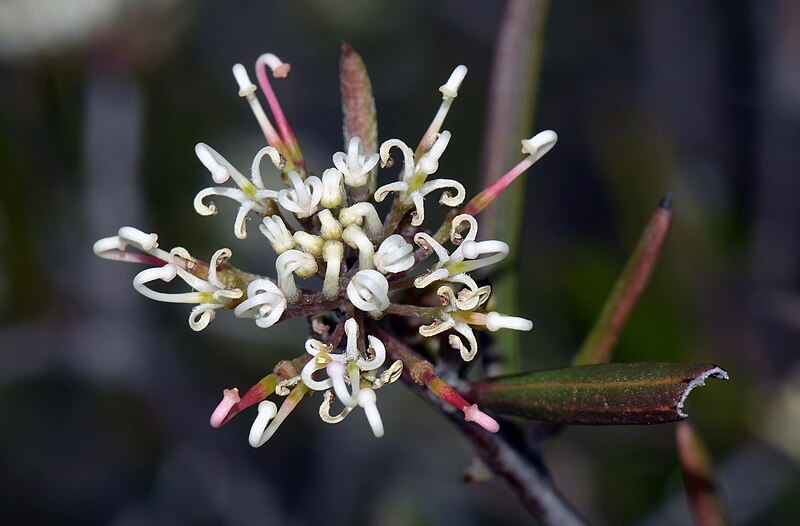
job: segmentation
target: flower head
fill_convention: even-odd
[[[259,404],[248,440],[253,447],[264,445],[303,398],[321,391],[320,418],[327,423],[341,422],[356,408],[362,408],[375,437],[384,435],[384,422],[378,409],[376,391],[406,375],[464,413],[464,418],[494,432],[498,424],[434,374],[431,365],[409,350],[413,340],[377,321],[388,315],[415,317],[419,335],[437,346],[441,335],[467,362],[479,352],[475,330],[531,330],[531,321],[485,310],[492,288],[478,282],[470,273],[503,260],[510,251],[505,241],[479,239],[477,214],[491,201],[491,196],[448,215],[446,223],[437,229],[426,228],[425,198],[440,191],[439,203],[450,208],[461,206],[466,198],[465,187],[457,180],[437,177],[445,169],[452,133],[441,128],[468,70],[459,65],[441,88],[442,104],[415,151],[400,139],[390,138],[379,145],[355,134],[347,139],[344,150],[332,155],[332,163],[311,175],[293,132],[273,90],[268,72],[275,78],[285,78],[290,68],[273,54],[263,54],[256,60],[256,75],[271,115],[271,119],[258,99],[257,88],[242,65],[232,67],[239,95],[247,100],[268,144],[256,152],[247,178],[211,146],[199,142],[194,151],[216,185],[199,191],[193,205],[200,215],[215,215],[217,206],[208,198],[222,196],[236,201],[240,206],[233,225],[236,238],[246,238],[248,217],[259,217],[258,228],[277,256],[274,271],[263,275],[242,271],[228,263],[232,253],[227,247],[216,251],[208,262],[195,259],[184,248],[160,249],[157,235],[129,227],[120,228],[116,236],[98,240],[93,249],[101,257],[149,265],[132,279],[135,290],[156,301],[195,304],[188,321],[194,331],[206,328],[219,310],[233,310],[236,317],[250,319],[260,328],[268,328],[290,317],[308,316],[312,335],[305,342],[305,354],[281,363],[241,397],[237,388],[227,389],[209,421],[217,428],[243,409]],[[544,132],[522,143],[528,167],[555,144],[555,133]],[[374,189],[378,169],[392,166],[392,154],[399,154],[402,164],[398,179]],[[266,189],[261,170],[265,156],[287,185],[283,188]],[[165,292],[159,282],[172,282],[176,277],[190,287],[189,292]],[[382,218],[375,205],[394,195],[386,216]],[[265,398],[273,395],[285,397],[280,406]],[[422,306],[403,303],[408,297],[422,300]],[[437,260],[425,264],[431,254]]]

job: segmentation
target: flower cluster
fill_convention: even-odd
[[[188,320],[192,330],[204,330],[220,310],[232,310],[236,317],[253,319],[257,327],[266,328],[288,318],[303,316],[309,318],[311,334],[305,343],[305,354],[283,362],[241,397],[237,389],[226,389],[210,420],[218,428],[244,408],[259,404],[249,439],[253,448],[264,444],[301,400],[316,391],[324,393],[319,416],[327,423],[341,422],[355,407],[363,408],[375,437],[383,436],[384,429],[374,392],[405,374],[464,412],[465,418],[495,432],[498,424],[433,374],[430,366],[420,375],[422,359],[400,350],[404,344],[376,321],[388,314],[418,319],[418,335],[453,347],[466,362],[473,359],[479,349],[474,329],[529,331],[534,325],[528,320],[485,310],[492,289],[471,273],[500,261],[510,252],[507,243],[497,240],[479,240],[477,215],[498,192],[551,148],[557,137],[548,130],[522,143],[527,159],[459,211],[467,195],[461,182],[435,177],[452,135],[441,127],[468,69],[459,65],[441,88],[442,104],[416,150],[397,138],[369,148],[364,137],[352,136],[343,151],[332,155],[332,165],[317,176],[307,171],[302,153],[271,86],[268,71],[276,78],[287,76],[290,67],[271,54],[262,55],[256,62],[256,75],[273,117],[271,121],[256,95],[257,89],[240,63],[232,68],[241,96],[248,102],[268,144],[255,154],[248,178],[209,145],[199,142],[194,151],[216,185],[201,190],[194,199],[194,209],[204,217],[218,213],[213,197],[226,197],[239,203],[233,231],[239,240],[248,237],[248,220],[259,219],[258,229],[277,255],[274,278],[242,271],[230,265],[231,249],[218,249],[207,263],[194,258],[181,246],[168,251],[159,248],[157,235],[129,227],[120,228],[116,236],[96,241],[94,251],[100,257],[151,265],[132,279],[135,290],[156,301],[196,304]],[[443,225],[435,230],[424,229],[426,196],[441,191],[439,203],[452,209]],[[287,185],[277,190],[265,188],[262,171],[265,156]],[[379,168],[388,169],[394,164],[393,152],[402,163],[397,180],[377,187]],[[192,290],[181,293],[167,293],[153,289],[154,281],[170,282],[177,276]],[[421,306],[401,302],[412,290],[436,299]],[[394,199],[383,219],[376,206],[392,194]],[[266,398],[272,394],[285,397],[280,407]],[[423,263],[433,254],[438,260],[427,268]],[[342,407],[332,415],[334,401]],[[312,277],[322,283],[313,288]],[[448,239],[455,249],[445,248]],[[446,334],[446,340],[433,337]]]

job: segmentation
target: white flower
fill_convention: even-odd
[[[423,249],[434,252],[440,261],[426,274],[416,279],[414,284],[418,288],[424,288],[435,281],[448,280],[453,276],[469,272],[499,262],[508,255],[509,247],[505,242],[494,240],[476,241],[478,224],[474,217],[466,214],[460,214],[453,219],[450,238],[453,243],[459,245],[451,254],[444,247],[429,235],[421,232],[417,233],[414,238],[415,242]],[[463,223],[470,225],[466,236],[462,236],[459,232]]]
[[[447,114],[453,102],[458,95],[458,90],[467,73],[467,67],[463,65],[459,65],[453,71],[445,84],[438,89],[442,94],[442,102],[429,127],[422,138],[420,145],[423,150],[428,150],[441,129]]]
[[[503,328],[524,331],[530,331],[533,327],[533,323],[529,320],[522,318],[510,316],[506,316],[496,312],[473,312],[472,310],[482,305],[488,298],[488,293],[479,288],[475,292],[468,288],[459,292],[460,301],[449,286],[442,286],[436,292],[442,299],[444,309],[433,323],[420,327],[419,332],[422,336],[430,337],[452,329],[462,336],[452,335],[448,337],[449,344],[455,349],[459,350],[464,361],[469,361],[474,358],[478,350],[477,341],[473,331],[472,326],[484,327],[493,332]],[[465,303],[472,306],[468,309],[462,309]],[[468,294],[466,300],[462,295],[466,290]]]
[[[348,284],[347,289],[348,298],[355,307],[369,314],[375,318],[379,318],[388,307],[390,303],[388,295],[388,282],[384,276],[380,272],[370,269],[365,269],[357,272]]]
[[[352,224],[343,230],[342,236],[342,240],[351,247],[358,250],[359,254],[358,264],[360,269],[370,269],[374,268],[374,246],[368,237],[361,228],[357,224]]]
[[[255,94],[257,89],[250,79],[245,67],[241,64],[236,63],[232,68],[233,74],[239,86],[239,96],[246,99],[264,134],[267,140],[270,145],[276,145],[281,143],[281,139],[264,111],[258,99]]]
[[[322,237],[311,234],[304,231],[298,231],[294,233],[293,237],[298,246],[305,252],[319,258],[322,255],[323,245],[325,241]]]
[[[316,212],[322,196],[323,188],[322,180],[315,176],[309,176],[303,181],[299,174],[294,171],[290,171],[288,175],[292,188],[279,190],[277,197],[279,204],[287,210],[295,214],[298,219],[309,217]]]
[[[339,213],[339,222],[344,228],[354,224],[363,227],[364,231],[370,239],[376,239],[380,234],[382,230],[382,223],[375,208],[371,203],[365,202],[361,202],[351,206],[341,209]]]
[[[269,426],[270,423],[277,414],[278,409],[275,403],[271,401],[266,400],[259,403],[258,408],[258,414],[251,427],[249,435],[249,442],[252,447],[256,448],[260,447],[269,440],[277,429],[277,426]]]
[[[307,278],[312,276],[317,272],[318,268],[316,260],[312,255],[293,249],[285,252],[279,255],[276,261],[276,268],[278,276],[278,286],[284,294],[287,300],[292,303],[296,302],[300,296],[300,292],[295,283],[294,274],[302,278]]]
[[[240,318],[251,317],[255,318],[256,325],[262,328],[267,328],[278,322],[287,306],[287,300],[284,294],[276,284],[270,280],[266,279],[255,279],[247,286],[247,294],[248,298],[237,306],[234,310],[235,315]]]
[[[412,214],[412,225],[419,226],[423,223],[425,217],[424,204],[424,197],[435,191],[450,188],[456,191],[455,196],[445,191],[441,197],[439,203],[452,207],[459,206],[464,200],[466,193],[462,184],[457,181],[448,179],[438,179],[427,181],[427,176],[433,173],[438,167],[438,160],[450,139],[450,132],[444,131],[436,141],[429,153],[425,154],[420,161],[420,165],[416,166],[413,161],[413,153],[409,147],[401,141],[395,139],[386,141],[381,145],[380,154],[382,164],[386,165],[389,161],[391,148],[399,148],[403,154],[404,160],[403,180],[385,185],[377,189],[374,195],[376,202],[382,202],[390,192],[395,192],[400,199],[400,207],[409,208],[413,206],[415,210]]]
[[[528,154],[530,163],[533,164],[551,150],[556,143],[558,138],[556,132],[549,130],[540,132],[529,139],[522,140],[522,153]]]
[[[395,362],[381,377],[376,377],[375,371],[385,363],[386,351],[382,342],[374,336],[367,335],[369,359],[362,357],[358,350],[359,329],[356,320],[350,317],[344,324],[347,340],[346,349],[342,354],[331,353],[327,346],[318,340],[310,339],[306,341],[306,351],[314,357],[304,367],[301,373],[301,379],[308,388],[319,391],[326,391],[323,402],[320,407],[320,416],[325,422],[336,423],[344,419],[353,407],[360,406],[364,409],[375,437],[383,436],[383,425],[377,408],[374,390],[394,381],[399,377],[402,370],[402,362]],[[330,405],[332,400],[331,389],[346,408],[338,415],[330,416]],[[329,377],[318,381],[312,377],[324,368]],[[367,384],[361,386],[362,379]]]
[[[369,423],[375,437],[380,439],[384,434],[384,429],[380,414],[377,409],[375,392],[370,388],[365,388],[358,393],[357,400],[358,405],[364,409]]]
[[[232,177],[238,188],[224,187],[211,187],[201,190],[194,199],[194,207],[198,214],[205,216],[213,215],[217,213],[216,205],[212,202],[205,204],[203,199],[215,195],[231,198],[241,204],[234,223],[234,232],[237,238],[242,239],[247,237],[245,222],[248,213],[252,210],[261,215],[267,215],[272,207],[271,201],[278,197],[278,192],[264,188],[260,172],[260,163],[264,156],[269,156],[277,167],[282,166],[282,160],[276,149],[269,146],[261,149],[255,157],[251,169],[251,181],[243,175],[215,150],[204,143],[198,143],[194,149],[198,158],[210,172],[214,181],[218,184],[222,184]]]
[[[533,322],[524,318],[512,316],[504,315],[497,312],[489,312],[486,316],[485,325],[487,329],[494,332],[503,328],[524,331],[530,331],[533,327]]]
[[[190,327],[197,332],[203,329],[215,318],[215,310],[225,307],[229,307],[231,301],[240,298],[243,294],[242,289],[232,288],[220,281],[217,271],[217,267],[231,257],[230,249],[220,249],[214,253],[209,265],[208,279],[204,280],[190,273],[182,267],[172,262],[160,267],[146,269],[138,273],[133,280],[133,286],[141,294],[151,299],[162,302],[198,304],[191,312],[189,320]],[[193,288],[195,292],[181,293],[165,293],[156,291],[146,286],[157,279],[166,282],[172,281],[177,276]],[[175,248],[170,254],[170,261],[179,258],[187,262],[194,262],[193,258],[182,248]]]
[[[477,340],[471,327],[466,323],[455,318],[451,312],[444,311],[432,324],[421,326],[418,332],[425,337],[431,337],[441,333],[452,329],[459,333],[467,342],[455,335],[449,335],[448,340],[449,344],[455,349],[460,351],[461,358],[465,361],[471,361],[476,355],[478,348]],[[450,290],[447,286],[441,288]]]
[[[379,158],[378,154],[373,154],[368,157],[362,154],[361,141],[359,137],[352,137],[348,146],[348,152],[338,152],[334,154],[332,158],[334,165],[343,175],[345,183],[352,188],[357,188],[366,185],[369,180],[369,174],[377,165]]]
[[[320,233],[325,240],[340,240],[343,232],[343,227],[341,223],[333,217],[332,211],[325,209],[318,213],[316,217],[320,222]]]
[[[333,388],[341,401],[346,405],[352,407],[356,405],[355,399],[358,393],[360,376],[362,372],[374,371],[383,365],[386,357],[385,347],[379,339],[370,335],[366,337],[369,345],[367,352],[373,358],[367,359],[361,356],[358,350],[358,342],[359,334],[358,325],[353,317],[345,321],[345,332],[347,336],[347,342],[345,352],[340,354],[331,353],[326,345],[317,340],[312,339],[306,340],[306,351],[315,358],[305,365],[301,373],[301,378],[305,385],[311,389],[321,391]],[[324,368],[327,372],[329,377],[323,380],[315,380],[312,375]],[[348,391],[346,385],[348,381],[352,387],[352,394]]]
[[[409,243],[399,234],[393,234],[385,239],[381,244],[374,256],[374,263],[377,270],[385,274],[403,272],[410,269],[415,264],[414,247]]]
[[[132,245],[139,250],[161,261],[168,262],[170,258],[169,253],[158,247],[158,235],[154,233],[148,234],[133,227],[125,226],[118,229],[118,235],[98,240],[93,246],[93,253],[102,258],[122,261],[141,262],[151,262],[146,256],[126,252],[127,247]]]
[[[450,132],[444,130],[429,151],[422,156],[419,162],[419,170],[428,175],[435,173],[438,169],[440,158],[449,143],[451,136]]]
[[[339,207],[343,203],[344,189],[342,184],[343,176],[342,172],[335,168],[328,168],[323,173],[321,178],[323,186],[323,190],[320,203],[327,209]]]
[[[294,238],[281,217],[277,215],[264,217],[262,221],[262,225],[258,225],[260,230],[270,243],[274,251],[279,255],[288,250],[294,248],[295,244]]]
[[[269,144],[255,155],[247,178],[208,144],[198,143],[194,151],[218,186],[233,178],[234,185],[205,188],[196,195],[193,206],[202,215],[214,215],[218,209],[208,198],[221,195],[240,203],[233,228],[237,239],[247,237],[246,222],[251,211],[260,216],[259,229],[277,254],[275,280],[244,272],[227,265],[231,250],[219,249],[208,264],[196,260],[182,247],[168,252],[158,247],[158,235],[123,226],[115,236],[99,240],[93,246],[97,256],[149,265],[132,279],[135,290],[156,301],[196,304],[188,321],[193,330],[205,329],[220,308],[232,310],[237,317],[254,319],[257,326],[267,328],[303,312],[310,317],[312,334],[330,343],[311,338],[304,342],[310,361],[283,361],[265,378],[240,398],[238,389],[226,389],[209,422],[218,428],[232,416],[270,394],[287,397],[279,408],[272,401],[262,400],[248,439],[253,448],[264,444],[310,390],[323,392],[319,413],[324,422],[341,422],[354,408],[362,407],[375,437],[384,436],[384,425],[377,407],[376,390],[399,379],[404,365],[399,359],[386,368],[387,348],[377,337],[363,334],[364,312],[376,320],[388,313],[434,319],[418,329],[421,336],[431,337],[450,331],[447,340],[466,362],[476,357],[478,345],[474,330],[532,330],[531,321],[486,310],[492,288],[480,285],[468,273],[501,260],[510,252],[507,243],[495,240],[478,241],[476,215],[517,176],[551,148],[558,138],[549,130],[521,142],[526,158],[472,201],[451,223],[450,238],[455,247],[451,253],[442,246],[443,236],[435,238],[418,228],[425,219],[425,197],[441,191],[440,204],[456,208],[464,202],[465,186],[453,179],[433,179],[452,138],[450,132],[441,127],[468,69],[458,65],[440,89],[443,103],[415,150],[396,138],[382,142],[378,153],[365,154],[361,138],[352,136],[343,151],[332,155],[333,166],[325,169],[320,177],[309,175],[299,146],[268,79],[286,76],[290,67],[272,54],[263,54],[256,60],[256,76],[269,107],[262,107],[256,96],[257,89],[240,63],[232,68],[241,96],[247,100]],[[465,419],[496,433],[498,423],[452,391],[443,395],[431,381],[425,383],[436,395],[464,412]],[[420,305],[390,305],[390,278],[393,290],[425,287],[437,281],[441,307],[429,307],[431,298],[415,293],[408,296],[420,299]],[[374,191],[378,167],[391,166],[393,149],[401,151],[403,165],[398,179]],[[260,166],[265,156],[280,170],[287,186],[279,191],[265,188]],[[168,293],[153,288],[153,281],[171,282],[177,276],[191,288],[190,292]],[[435,253],[439,260],[423,275],[414,270],[423,252]],[[321,293],[300,291],[295,279],[322,278]],[[390,213],[383,220],[375,207],[394,192]],[[336,399],[344,408],[332,416],[331,406]],[[345,332],[345,349],[337,348]]]
[[[326,299],[333,300],[339,296],[339,281],[341,269],[341,265],[344,254],[344,245],[340,241],[332,240],[326,240],[323,246],[322,253],[322,257],[326,265],[326,271],[323,286],[323,294]]]

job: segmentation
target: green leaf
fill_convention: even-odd
[[[650,280],[672,224],[673,214],[671,203],[671,194],[667,194],[660,202],[641,235],[638,243],[617,280],[599,315],[573,360],[573,365],[583,365],[601,363],[609,361],[613,350],[638,301]]]
[[[702,386],[708,377],[728,379],[727,373],[717,366],[710,364],[694,364],[647,362],[590,365],[526,373],[495,378],[471,384],[466,396],[481,406],[502,414],[514,415],[532,419],[567,424],[601,425],[606,424],[650,424],[677,421],[686,417],[683,406],[687,396],[695,387]]]
[[[521,158],[520,141],[530,137],[534,118],[548,1],[514,0],[508,3],[497,39],[491,81],[479,189],[490,186]],[[488,239],[503,239],[510,243],[512,251],[501,273],[496,273],[493,287],[498,302],[497,309],[508,313],[518,312],[518,284],[514,248],[520,238],[525,195],[523,174],[514,184],[513,190],[504,192],[481,216],[481,235]],[[518,370],[518,348],[519,334],[515,331],[501,331],[497,336],[500,365],[503,370]]]

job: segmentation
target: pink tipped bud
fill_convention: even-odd
[[[232,389],[225,389],[223,392],[223,398],[210,417],[210,425],[215,428],[221,427],[232,407],[240,401],[239,391],[236,387]]]
[[[492,433],[495,433],[499,431],[499,423],[490,416],[480,410],[476,403],[464,408],[463,411],[465,415],[465,421],[474,422],[486,430]]]

